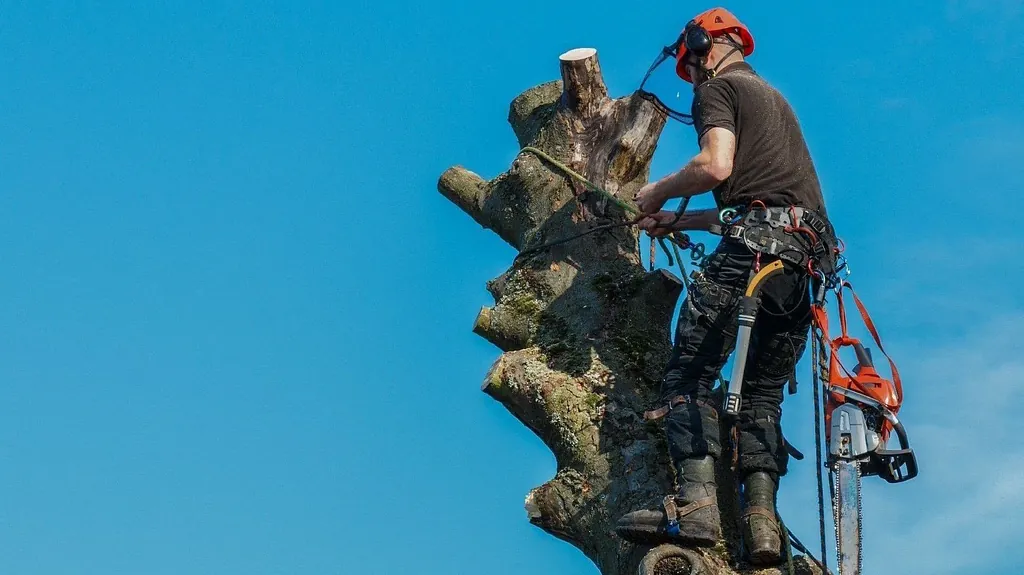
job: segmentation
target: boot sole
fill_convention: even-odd
[[[750,560],[753,565],[764,566],[776,565],[782,562],[781,552],[779,552],[777,547],[763,547],[765,548],[753,549],[750,552]]]

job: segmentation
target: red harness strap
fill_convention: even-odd
[[[828,380],[831,386],[842,389],[851,389],[873,398],[896,414],[899,410],[903,399],[901,380],[895,363],[884,349],[878,332],[863,303],[853,290],[852,285],[844,281],[837,295],[837,302],[841,334],[833,339],[829,339],[828,330],[828,319],[826,310],[818,305],[812,306],[813,319],[827,341],[830,349],[829,373]],[[860,340],[849,335],[843,293],[843,289],[849,289],[864,323],[878,347],[888,360],[892,375],[892,381],[885,379],[871,365],[859,365],[851,372],[839,359],[839,351],[844,347],[861,348]],[[828,404],[826,408],[826,422],[830,421],[831,412],[836,406],[845,402],[846,398],[837,392],[828,395]],[[887,420],[882,423],[882,439],[887,439],[892,427]]]
[[[851,294],[862,318],[869,332],[872,336],[879,349],[885,356],[890,365],[892,376],[892,380],[895,387],[899,403],[902,403],[903,394],[900,376],[897,368],[894,362],[885,350],[877,330],[866,309],[863,303],[857,295],[849,282],[844,281],[842,286],[848,288]],[[842,310],[842,291],[838,296],[840,308]],[[844,336],[846,334],[845,325],[843,327]]]

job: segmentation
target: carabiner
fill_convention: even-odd
[[[740,208],[735,207],[726,207],[719,212],[718,217],[720,223],[728,225],[732,224],[739,220],[741,216]]]
[[[705,247],[703,243],[692,243],[690,247],[690,257],[693,262],[697,262],[705,257]]]
[[[841,254],[837,259],[837,261],[841,261],[841,264],[837,266],[836,272],[845,272],[845,278],[848,279],[852,274],[852,270],[850,266],[846,257]]]

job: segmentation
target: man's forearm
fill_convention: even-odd
[[[687,198],[711,190],[720,184],[722,180],[716,175],[713,169],[710,155],[702,152],[694,157],[680,170],[660,180],[658,184],[660,193],[665,199],[678,198]]]
[[[711,225],[720,223],[718,217],[719,213],[717,209],[706,209],[704,210],[695,210],[686,212],[673,227],[676,231],[708,231]]]

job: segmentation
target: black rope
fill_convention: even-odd
[[[637,92],[639,96],[649,101],[660,111],[670,118],[679,122],[685,125],[694,125],[694,120],[692,116],[678,111],[670,107],[654,94],[641,88]]]
[[[825,566],[821,560],[820,562],[787,526],[786,528],[792,547],[796,549],[802,553],[817,565],[822,571],[823,575],[829,575],[829,572],[826,565]]]
[[[821,395],[819,372],[819,364],[822,351],[816,328],[812,325],[812,384],[814,388],[813,397],[815,430],[816,471],[818,496],[818,506],[822,569],[824,573],[828,573],[827,564],[826,535],[823,490],[823,460],[822,415],[820,395]]]
[[[519,257],[524,256],[550,248],[568,243],[597,232],[610,230],[622,227],[628,227],[637,224],[642,218],[635,219],[622,222],[599,225],[579,233],[571,235],[567,237],[554,240],[535,246],[520,252]]]
[[[599,225],[579,233],[540,244],[527,249],[520,252],[517,258],[529,255],[560,245],[566,244],[586,236],[599,232],[624,227],[628,227],[638,224],[646,215],[628,221]],[[670,253],[663,242],[667,240],[672,243],[673,248],[691,249],[691,258],[696,261],[701,258],[693,256],[698,252],[694,249],[700,244],[694,244],[688,240],[688,236],[684,234],[682,239],[670,234],[665,236],[661,236],[657,238],[670,259],[670,266],[672,266]],[[678,251],[676,256],[682,269],[682,260],[678,258]],[[666,228],[668,225],[659,225],[658,227]]]

